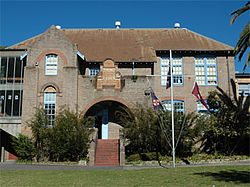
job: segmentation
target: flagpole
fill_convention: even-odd
[[[171,71],[171,104],[172,120],[172,150],[173,168],[175,168],[175,150],[174,135],[174,112],[173,97],[173,65],[172,54],[172,50],[170,50],[170,63],[171,69],[170,67]]]

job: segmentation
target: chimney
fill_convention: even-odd
[[[120,29],[121,23],[120,21],[116,21],[115,23],[116,29]]]
[[[180,23],[175,23],[174,26],[174,28],[178,29],[179,27],[180,29]]]

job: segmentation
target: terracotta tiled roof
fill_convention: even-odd
[[[187,29],[183,29],[178,29],[59,29],[69,41],[78,45],[78,50],[85,56],[87,61],[92,62],[99,62],[103,61],[107,58],[111,58],[117,62],[126,62],[130,61],[141,62],[151,62],[156,61],[156,57],[155,50],[199,50],[210,51],[214,50],[219,51],[233,50],[233,47],[230,46],[198,34]],[[26,48],[28,43],[29,44],[36,40],[36,37],[25,41],[11,47],[12,48]]]

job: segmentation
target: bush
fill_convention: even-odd
[[[59,161],[78,161],[82,158],[86,158],[87,153],[88,149],[89,136],[91,132],[87,127],[91,122],[90,120],[81,118],[77,113],[74,113],[68,110],[63,110],[57,116],[56,123],[51,130],[51,134],[49,146],[49,150],[50,160]]]
[[[28,137],[21,134],[20,134],[18,138],[13,138],[13,142],[12,143],[13,147],[17,154],[19,160],[26,161],[31,161],[33,158],[35,154],[35,147],[33,142],[31,138]]]
[[[144,161],[148,161],[157,160],[157,153],[155,152],[152,152],[148,153],[143,153],[130,155],[127,159],[127,161],[140,161],[140,160]]]
[[[125,113],[121,114],[120,118],[125,127],[124,130],[124,135],[128,142],[126,149],[126,155],[129,156],[133,154],[138,154],[154,152],[159,153],[159,155],[172,155],[171,142],[172,137],[171,130],[171,113],[162,111],[155,111],[151,108],[146,108],[139,104],[132,112],[128,111],[124,114]],[[179,142],[176,148],[176,156],[183,157],[192,155],[195,151],[194,146],[196,142],[199,138],[201,134],[201,125],[195,125],[197,120],[196,116],[192,113],[186,115],[175,113],[175,143]],[[164,115],[164,124],[166,127],[166,132],[168,139],[166,139],[160,126],[161,121],[159,119],[163,117]]]
[[[35,155],[37,161],[78,161],[82,158],[86,157],[88,149],[89,136],[92,131],[88,129],[89,124],[92,123],[91,118],[83,118],[77,113],[73,112],[68,109],[62,109],[56,117],[55,123],[52,126],[46,125],[49,124],[43,110],[41,109],[37,109],[36,113],[32,119],[29,123],[30,128],[31,126],[34,141],[35,149]]]
[[[250,155],[249,149],[250,135],[249,117],[250,113],[249,112],[250,96],[245,97],[237,95],[236,88],[234,81],[231,81],[232,86],[233,90],[233,97],[227,95],[221,88],[217,87],[218,91],[210,92],[208,99],[208,103],[211,109],[210,116],[206,121],[206,130],[202,139],[203,151],[209,154],[215,154],[217,153],[230,156],[233,155]]]

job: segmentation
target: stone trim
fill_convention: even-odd
[[[120,103],[126,106],[127,108],[132,109],[133,107],[133,106],[123,99],[117,97],[111,96],[103,96],[105,97],[101,97],[93,100],[87,104],[81,114],[83,117],[89,109],[94,105],[102,101],[115,101]]]
[[[167,96],[169,97],[161,97],[160,100],[162,101],[167,100],[171,100],[171,97]],[[174,100],[177,100],[184,101],[184,97],[174,97]]]
[[[51,50],[46,50],[41,53],[38,57],[37,60],[38,64],[40,64],[41,59],[48,54],[55,54],[59,56],[63,61],[64,65],[67,65],[67,59],[63,53],[58,50],[50,49]]]

